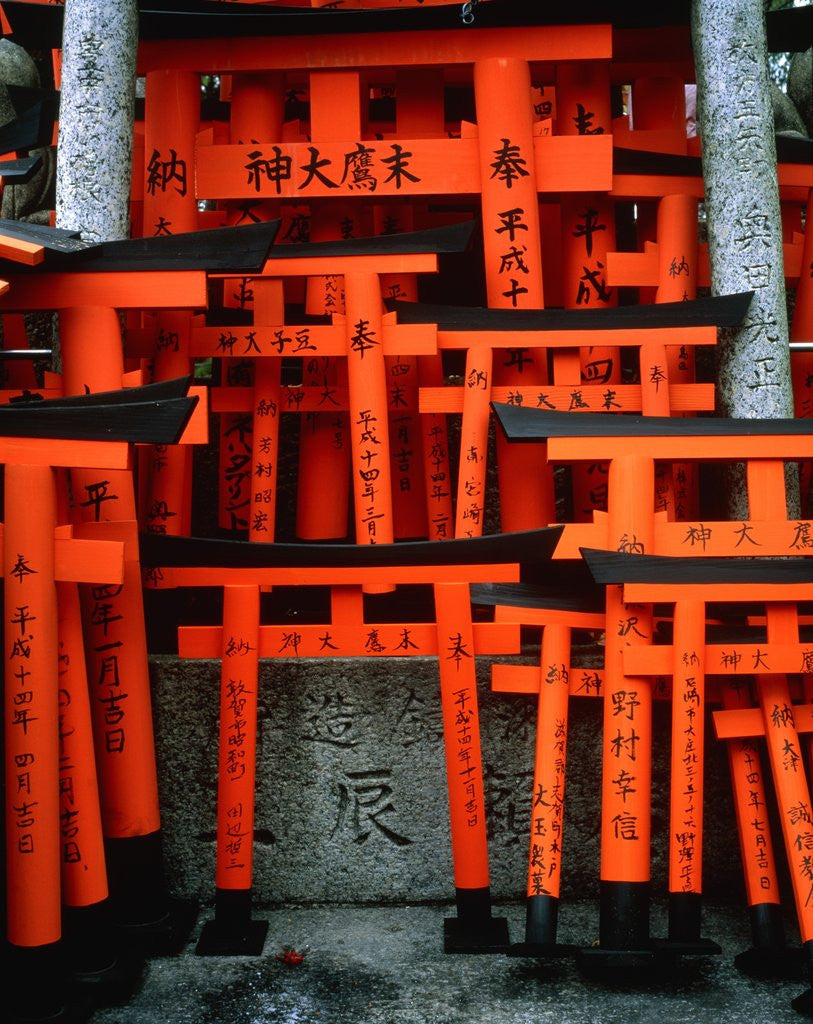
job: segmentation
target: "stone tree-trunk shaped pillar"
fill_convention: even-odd
[[[722,416],[783,418],[793,416],[781,221],[767,57],[766,36],[762,0],[693,0],[691,17],[698,86],[698,130],[701,135],[712,293],[718,295],[754,289],[752,305],[740,328],[721,331],[718,346],[718,402]],[[741,476],[729,492],[729,512],[736,517],[744,514],[745,494]]]
[[[59,139],[57,162],[56,207],[57,226],[81,231],[83,238],[93,241],[129,238],[129,203],[133,145],[133,128],[138,20],[137,0],[65,0]]]

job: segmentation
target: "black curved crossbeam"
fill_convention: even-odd
[[[367,255],[395,255],[434,253],[439,254],[465,252],[470,242],[474,231],[480,221],[473,219],[451,225],[411,232],[346,239],[331,241],[288,244],[273,247],[269,253],[269,260],[280,259]]]
[[[0,235],[42,246],[45,251],[45,262],[49,264],[52,257],[84,257],[100,251],[100,244],[84,241],[81,237],[81,232],[3,218],[0,222]],[[31,269],[15,263],[14,268],[15,274]],[[31,158],[41,163],[41,157]],[[4,173],[1,164],[0,173]]]
[[[657,437],[772,436],[802,435],[813,433],[813,419],[748,419],[692,417],[688,418],[599,413],[589,414],[541,410],[492,402],[492,408],[507,439],[513,442],[539,442],[555,437]]]
[[[15,274],[61,269],[85,273],[109,272],[206,270],[213,272],[244,274],[260,273],[271,250],[280,225],[278,220],[242,226],[225,227],[185,233],[91,243],[82,241],[77,233],[0,219],[0,233],[44,246],[46,251],[46,261],[35,268],[15,265]]]
[[[6,185],[23,184],[29,181],[40,168],[43,162],[41,156],[30,157],[8,160],[0,162],[0,176]]]
[[[638,555],[583,548],[581,553],[595,581],[606,586],[625,583],[696,584],[733,583],[751,584],[755,583],[776,584],[813,583],[813,558],[793,557],[727,557],[713,558],[646,555]]]
[[[515,607],[534,608],[590,613],[605,612],[605,594],[584,574],[585,578],[580,581],[579,589],[574,589],[572,581],[568,590],[556,585],[540,585],[520,583],[514,584],[471,584],[470,589],[472,603],[477,605],[494,606],[498,605]]]
[[[0,406],[0,436],[62,439],[69,440],[105,440],[135,443],[172,444],[179,440],[198,402],[197,396],[187,396],[190,378],[180,378],[175,380],[137,388],[52,399],[37,399],[34,395]]]
[[[735,327],[741,325],[755,292],[748,291],[725,296],[707,297],[680,302],[611,307],[598,309],[567,309],[509,310],[419,303],[400,300],[386,300],[387,308],[397,313],[399,323],[434,323],[441,329],[459,331],[502,330],[518,332],[548,330],[554,331],[586,330],[607,331],[646,328],[698,327],[702,326]]]
[[[277,543],[259,544],[251,542],[190,537],[177,537],[148,533],[140,536],[140,558],[144,567],[273,568],[290,567],[355,568],[409,566],[502,564],[546,562],[550,560],[562,531],[561,525],[536,530],[435,542],[425,541],[370,545],[305,543]]]
[[[151,383],[130,388],[124,388],[108,391],[64,396],[51,399],[44,399],[34,391],[25,393],[10,400],[10,404],[24,405],[30,403],[36,403],[38,408],[76,408],[83,409],[99,405],[131,404],[164,400],[186,397],[194,379],[190,374],[182,377]]]
[[[8,153],[49,146],[52,138],[55,106],[53,101],[40,99],[21,112],[13,119],[0,127],[0,152]]]

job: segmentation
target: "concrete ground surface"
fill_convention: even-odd
[[[329,906],[257,909],[254,916],[269,920],[269,931],[262,954],[256,957],[196,957],[194,947],[207,913],[203,911],[185,949],[177,956],[149,960],[141,985],[126,1005],[97,1009],[91,1024],[469,1024],[650,1024],[779,1024],[805,1021],[789,1004],[807,988],[803,981],[764,981],[744,977],[734,968],[733,956],[751,944],[746,914],[740,907],[708,907],[704,913],[704,934],[722,945],[723,955],[705,960],[684,960],[669,977],[642,976],[630,983],[599,983],[584,978],[571,960],[541,962],[498,955],[445,955],[442,951],[442,921],[451,908],[434,905],[394,907]],[[597,911],[593,903],[562,905],[558,938],[563,942],[590,943],[597,934]],[[523,939],[524,911],[517,903],[494,908],[509,920],[512,942]],[[283,946],[309,947],[303,963],[292,967],[276,959]],[[664,916],[660,908],[653,908],[652,936],[664,935]]]

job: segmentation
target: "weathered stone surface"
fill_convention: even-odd
[[[43,165],[29,182],[4,188],[0,216],[10,219],[27,219],[42,223],[48,223],[48,212],[53,204],[53,191],[56,163],[55,152],[51,149],[37,149],[30,153],[42,157]],[[16,114],[5,87],[11,85],[35,88],[41,86],[40,78],[35,62],[26,50],[7,39],[1,39],[0,44],[0,124],[5,124],[14,119]]]
[[[129,198],[132,158],[132,130],[134,103],[138,16],[136,0],[67,0],[65,8],[62,69],[60,131],[57,172],[56,211],[57,226],[79,230],[90,241],[129,238]]]
[[[791,60],[787,85],[788,95],[793,102],[805,126],[807,136],[813,136],[813,46],[806,51],[794,54]]]
[[[257,902],[409,902],[452,898],[453,886],[437,665],[435,659],[300,661],[285,659],[261,663],[254,892]],[[152,668],[162,818],[169,885],[178,892],[211,901],[214,891],[219,663],[156,656]],[[494,694],[489,691],[490,659],[478,664],[488,818],[491,883],[495,897],[516,898],[524,894],[527,868],[536,707],[532,696]],[[598,894],[601,757],[601,706],[596,698],[571,701],[562,886],[563,898]],[[704,838],[706,889],[718,898],[739,898],[742,885],[725,753],[708,726],[707,749],[707,825]],[[653,789],[653,888],[664,892],[667,865],[669,712],[666,702],[657,702],[655,714]]]
[[[718,295],[753,289],[756,294],[741,329],[721,331],[718,343],[717,406],[722,415],[747,418],[793,417],[781,223],[763,8],[761,0],[692,0],[692,29],[698,88],[698,130],[703,142],[702,148],[712,293]],[[729,514],[737,518],[747,517],[747,499],[739,474],[728,473]],[[798,486],[790,496],[791,514],[798,508]]]
[[[791,99],[775,83],[771,83],[771,103],[772,107],[775,133],[784,132],[796,132],[802,135],[806,134],[805,126],[799,112]]]

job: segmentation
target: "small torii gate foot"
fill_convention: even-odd
[[[106,838],[105,845],[111,895],[111,908],[120,942],[127,948],[151,955],[176,955],[184,947],[198,917],[199,907],[197,900],[172,896],[166,890],[163,875],[163,844],[161,830],[146,835],[124,838]]]
[[[812,984],[804,993],[794,999],[791,1004],[794,1010],[801,1014],[809,1017],[813,1017],[813,941],[809,941],[804,944],[802,948],[805,954],[806,964],[808,976]]]
[[[500,917],[496,918],[491,916],[490,888],[476,889],[464,889],[456,888],[456,899],[458,916],[444,919],[444,953],[506,953],[510,944],[507,919]]]
[[[574,945],[557,943],[556,938],[557,931],[559,899],[553,896],[543,894],[526,897],[526,910],[525,941],[510,945],[508,956],[517,957],[548,959],[560,959],[575,955],[578,948]]]
[[[749,909],[753,945],[736,956],[734,962],[737,969],[742,973],[752,977],[782,980],[800,980],[804,977],[803,947],[788,947],[785,937],[782,909],[779,903],[762,903],[752,905]]]
[[[262,953],[269,925],[266,920],[251,918],[251,890],[221,891],[216,892],[215,917],[204,925],[195,950],[197,956],[212,956],[216,955],[231,956],[237,955],[248,956],[257,956]]]
[[[4,1019],[9,1024],[36,1024],[46,1020],[51,1024],[84,1024],[99,1006],[87,992],[73,990],[66,984],[64,947],[61,941],[36,947],[18,947],[7,943],[3,959],[4,975],[14,979],[14,985],[9,987]]]
[[[63,915],[63,941],[69,980],[81,991],[90,996],[96,1006],[118,1005],[127,1001],[134,993],[143,976],[145,964],[143,956],[136,950],[121,949],[116,941],[108,900],[91,906],[65,908]]]
[[[599,945],[580,949],[577,955],[577,966],[586,974],[596,974],[625,972],[636,973],[642,970],[667,965],[671,958],[656,949],[649,935],[650,884],[646,882],[627,882],[601,881],[600,886],[600,934]]]
[[[701,924],[702,898],[700,893],[679,893],[673,892],[669,894],[668,913],[668,938],[653,940],[653,947],[660,952],[669,953],[676,956],[713,956],[722,954],[722,948],[715,942],[700,936]]]

